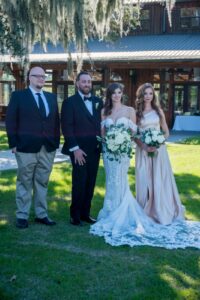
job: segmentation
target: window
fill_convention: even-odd
[[[138,22],[137,22],[132,30],[133,33],[139,33],[137,32],[141,33],[142,31],[143,35],[145,33],[149,33],[151,29],[151,25],[150,20],[151,14],[150,9],[141,9],[140,11],[139,18]]]
[[[68,94],[67,92],[68,97],[72,96],[75,92],[75,85],[73,84],[68,84]]]
[[[57,94],[56,92],[57,96],[57,99],[59,112],[61,112],[61,109],[62,103],[65,98],[65,94],[64,89],[65,89],[63,84],[58,84],[57,87]]]
[[[183,113],[184,109],[184,86],[182,85],[175,85],[174,90],[174,111],[175,115],[179,115]]]
[[[140,20],[140,24],[141,30],[148,31],[150,30],[150,11],[147,9],[143,9],[142,11],[141,9]]]
[[[169,84],[167,83],[161,83],[163,84],[158,83],[154,83],[153,85],[155,90],[155,92],[159,100],[161,106],[164,111],[168,111],[169,108],[168,97]]]
[[[157,70],[155,73],[154,71],[153,78],[153,82],[160,82],[160,74]]]
[[[110,74],[110,79],[111,81],[115,81],[119,82],[122,81],[122,78],[120,74],[116,72],[112,71]]]
[[[102,81],[102,76],[103,72],[100,68],[99,70],[97,70],[93,72],[92,72],[91,76],[92,74],[92,80],[95,81]]]
[[[193,81],[194,79],[194,73],[192,68],[184,68],[182,69],[174,69],[174,81],[179,81],[184,82]]]
[[[45,70],[46,77],[47,75],[46,81],[52,81],[53,79],[53,70],[52,69],[49,69]]]
[[[188,89],[188,110],[191,114],[195,114],[197,112],[198,108],[198,86],[189,86]]]
[[[182,29],[195,28],[199,28],[200,30],[200,7],[191,7],[189,8],[181,8],[181,14],[180,12],[181,17],[180,22],[181,20],[181,27]]]
[[[104,96],[101,84],[96,83],[96,85],[94,82],[93,87],[93,94],[98,97],[103,97]]]
[[[45,81],[44,90],[48,92],[52,92],[52,86],[53,74],[53,70],[49,69],[45,71],[46,76],[47,76]]]
[[[180,114],[195,115],[199,115],[199,101],[200,89],[198,85],[199,84],[176,84],[174,87],[174,109],[175,115]]]
[[[75,85],[73,83],[63,82],[59,81],[61,82],[57,82],[56,87],[57,100],[58,104],[59,112],[61,112],[62,102],[68,97],[72,96],[75,92]]]

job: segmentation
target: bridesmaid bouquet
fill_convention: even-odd
[[[159,148],[160,146],[160,145],[164,144],[165,140],[165,138],[162,131],[158,130],[154,128],[149,128],[147,129],[142,131],[141,134],[141,138],[140,138],[142,142],[148,146],[153,147]],[[155,154],[155,152],[148,152],[148,156],[149,156],[153,157]]]
[[[98,137],[96,138],[104,144],[103,151],[105,154],[106,152],[107,158],[111,161],[121,161],[121,158],[126,156],[130,158],[131,158],[132,148],[133,147],[132,142],[132,134],[131,130],[126,128],[123,124],[118,124],[120,125],[111,125],[107,131],[106,129],[106,135],[102,138]]]

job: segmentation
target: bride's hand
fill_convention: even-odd
[[[154,152],[158,149],[156,147],[148,146],[146,144],[142,144],[142,149],[146,151],[147,152]]]
[[[158,149],[156,147],[147,147],[147,152],[154,152]]]

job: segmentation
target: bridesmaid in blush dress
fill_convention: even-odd
[[[136,199],[144,210],[147,215],[152,218],[158,223],[165,225],[171,224],[174,220],[180,220],[184,219],[184,208],[181,203],[178,192],[165,144],[161,145],[158,149],[146,145],[139,140],[136,140],[137,145],[136,150]],[[136,104],[137,124],[140,132],[147,129],[152,128],[159,130],[163,130],[165,138],[169,137],[169,132],[164,113],[160,107],[153,87],[150,83],[145,83],[138,88],[136,95]],[[155,152],[153,157],[148,155],[148,152]]]

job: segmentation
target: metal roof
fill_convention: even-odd
[[[82,55],[84,61],[87,61],[91,59],[95,61],[107,61],[111,62],[128,61],[136,62],[155,61],[172,61],[177,60],[182,61],[187,60],[200,60],[200,34],[169,34],[167,35],[153,35],[131,36],[123,37],[114,42],[109,42],[93,40],[87,43],[87,50]],[[47,52],[45,52],[39,44],[36,44],[30,56],[30,62],[66,62],[68,59],[68,53],[59,45],[55,47],[51,44],[47,44]],[[76,53],[72,48],[72,59],[75,60],[80,54]],[[4,56],[4,61],[10,60],[9,56]]]

